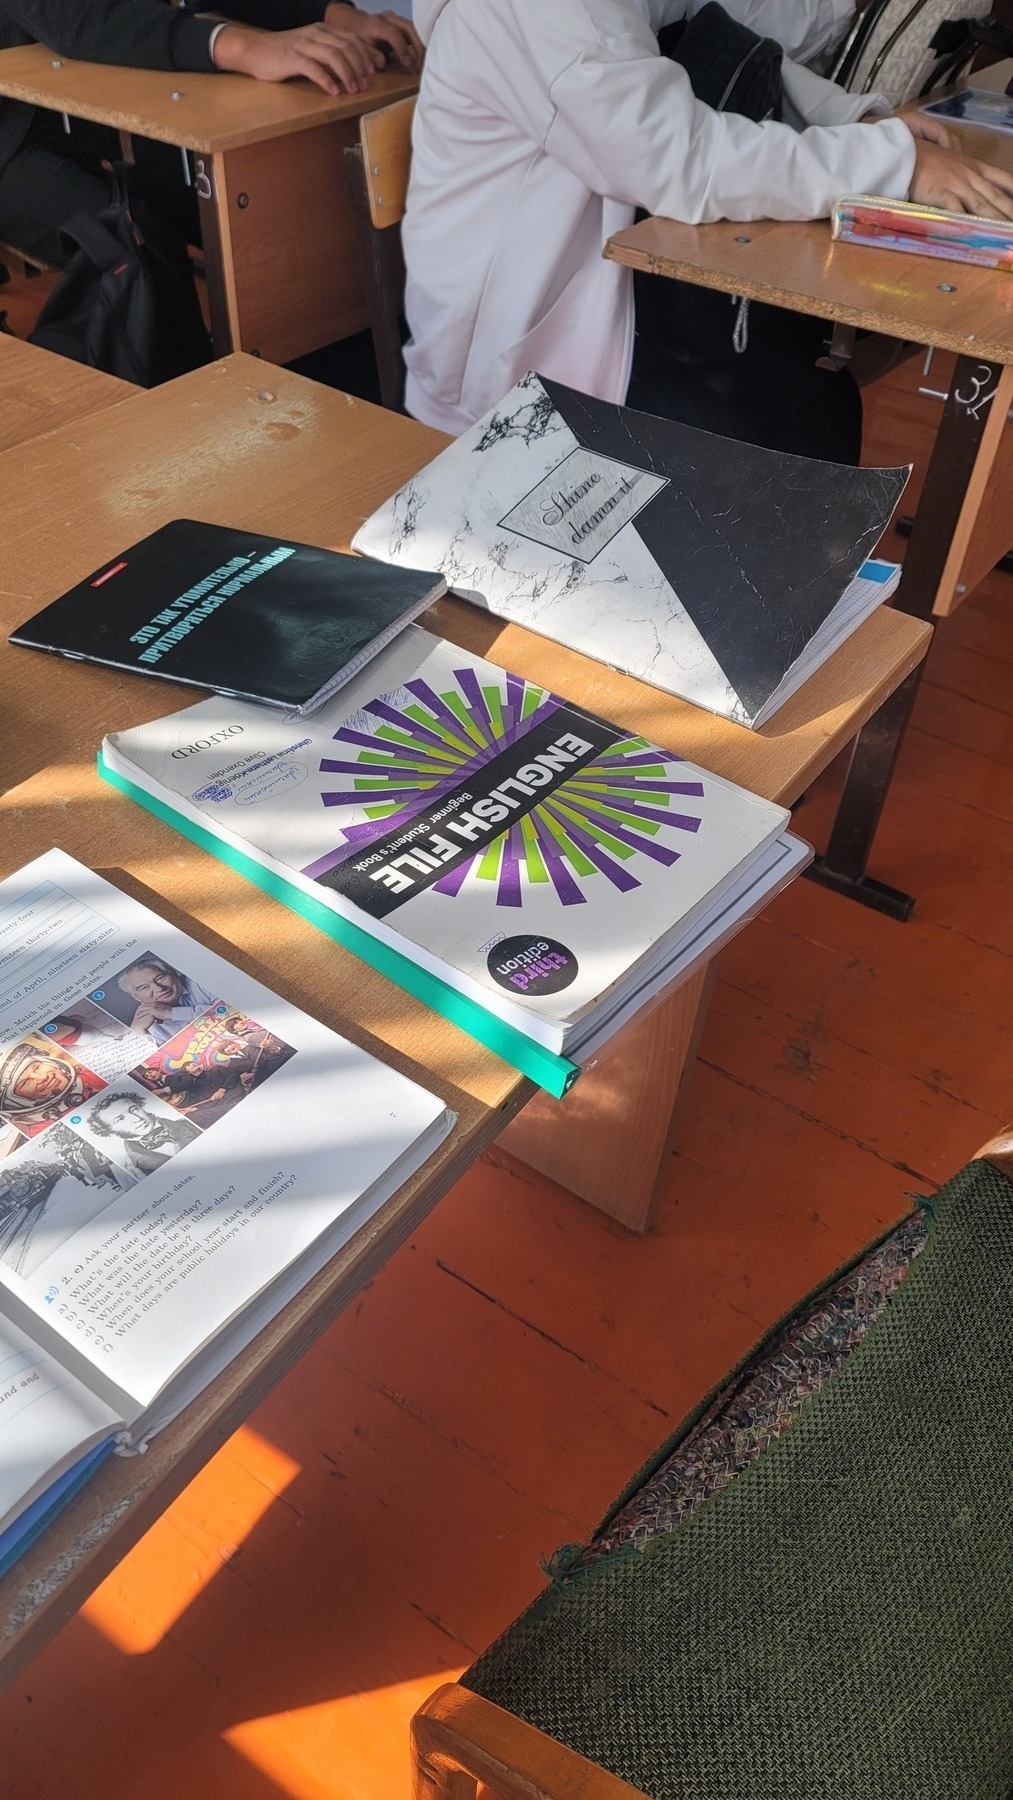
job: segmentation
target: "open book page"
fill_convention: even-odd
[[[34,1331],[131,1423],[191,1357],[326,1232],[340,1248],[342,1221],[353,1229],[388,1170],[450,1120],[440,1101],[293,1007],[57,850],[0,884],[0,1289],[0,1307]]]
[[[71,1466],[102,1441],[112,1436],[120,1423],[117,1415],[10,1322],[0,1315],[0,1534]]]
[[[923,106],[919,109],[930,116],[946,120],[955,120],[965,125],[994,129],[1007,135],[1013,135],[1013,96],[1008,92],[999,92],[977,86],[965,88]],[[976,82],[982,72],[975,71]]]

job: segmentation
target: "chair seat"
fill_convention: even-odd
[[[464,1678],[464,1684],[659,1800],[1008,1800],[1013,1780],[1013,1373],[1008,1348],[1013,1301],[1013,1187],[991,1164],[971,1164],[875,1251],[779,1328],[691,1418],[617,1504],[589,1547],[562,1555],[549,1589]]]
[[[916,1210],[844,1275],[807,1301],[745,1360],[744,1365],[722,1384],[689,1428],[681,1428],[641,1473],[574,1563],[586,1565],[629,1544],[642,1546],[650,1538],[677,1527],[740,1474],[796,1421],[809,1401],[839,1369],[876,1322],[927,1240],[929,1217],[924,1207]]]

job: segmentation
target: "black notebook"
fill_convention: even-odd
[[[441,575],[234,529],[181,519],[172,521],[82,581],[11,634],[10,643],[173,680],[302,713],[311,711],[352,678],[446,588]]]
[[[459,597],[750,728],[762,725],[890,592],[900,571],[868,560],[897,503],[909,470],[844,467],[756,447],[589,397],[531,373],[485,417],[455,441],[364,523],[353,547],[401,566],[420,562],[439,567]]]

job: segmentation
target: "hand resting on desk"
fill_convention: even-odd
[[[916,135],[916,162],[910,190],[912,200],[959,213],[963,212],[1013,221],[1013,174],[953,149],[945,148],[921,135]]]
[[[903,119],[915,139],[916,162],[910,188],[910,198],[920,203],[959,213],[963,212],[1013,220],[1013,173],[962,153],[957,146],[953,134],[937,119],[927,116],[915,105],[898,110],[897,116]]]
[[[245,74],[264,81],[281,82],[294,77],[305,77],[329,94],[351,93],[367,90],[373,74],[384,68],[386,57],[384,49],[357,30],[338,29],[334,24],[321,22],[286,31],[269,31],[229,22],[214,41],[213,60],[219,69]]]
[[[379,13],[362,12],[344,0],[335,0],[325,10],[325,21],[341,32],[349,32],[381,50],[408,73],[420,73],[424,57],[424,48],[412,21],[390,10]]]

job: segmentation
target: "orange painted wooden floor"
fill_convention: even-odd
[[[704,1390],[790,1302],[957,1165],[1013,1113],[1013,912],[1013,580],[1000,576],[941,629],[875,856],[875,873],[918,893],[915,919],[901,927],[800,882],[727,952],[656,1229],[639,1241],[503,1156],[488,1155],[131,1555],[0,1705],[0,1794],[29,1800],[408,1800],[407,1721],[420,1699],[470,1660],[539,1588],[539,1558],[585,1533],[635,1466]],[[799,812],[798,829],[818,831],[827,813],[832,777]],[[880,397],[873,446],[892,430],[889,392]]]

